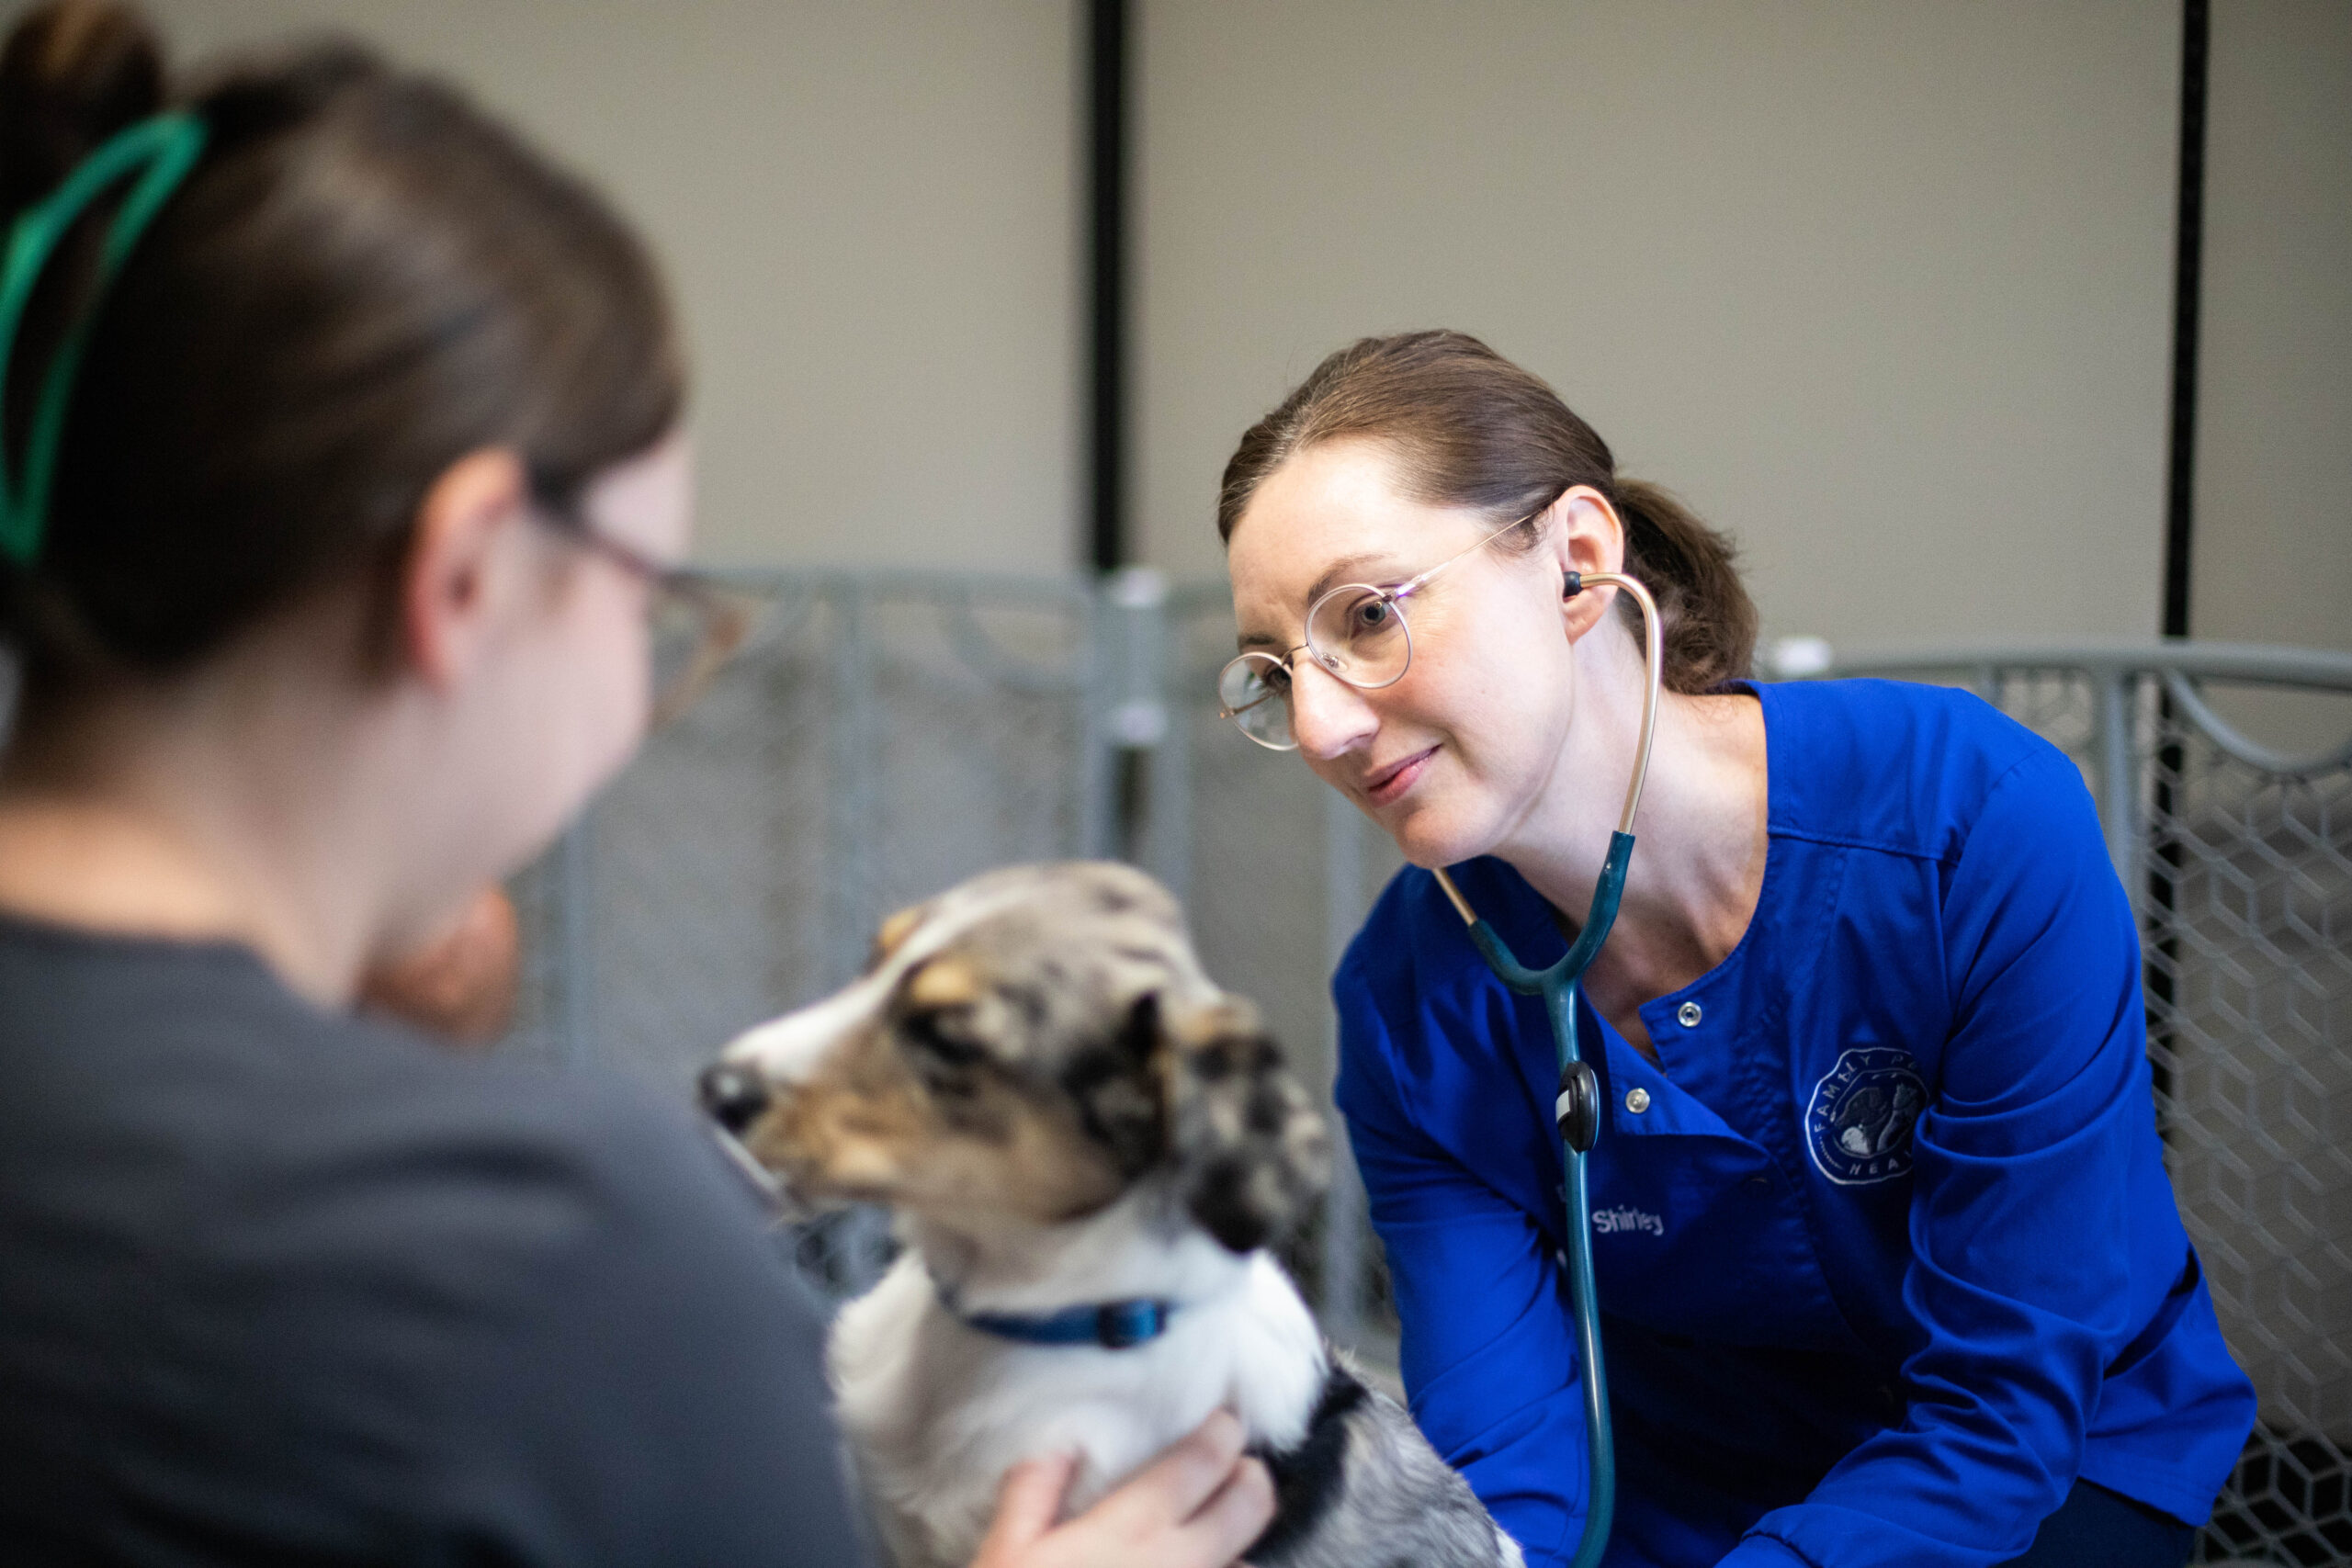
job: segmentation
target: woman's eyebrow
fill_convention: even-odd
[[[1360,552],[1340,558],[1330,563],[1303,595],[1304,604],[1310,606],[1333,586],[1344,581],[1359,580],[1358,575],[1369,567],[1377,568],[1391,558],[1378,552]],[[1261,631],[1241,634],[1237,640],[1237,648],[1243,652],[1261,648],[1283,648],[1282,638]]]
[[[1368,566],[1387,561],[1388,558],[1379,553],[1360,553],[1342,557],[1331,563],[1308,589],[1304,598],[1309,606],[1332,587],[1345,581],[1361,580],[1356,575]]]

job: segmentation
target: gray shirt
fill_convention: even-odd
[[[850,1564],[858,1559],[821,1380],[820,1312],[775,1248],[758,1204],[687,1111],[622,1079],[452,1055],[403,1032],[320,1011],[288,991],[245,948],[97,937],[0,918],[0,1558],[11,1563]]]

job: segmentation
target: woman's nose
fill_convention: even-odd
[[[1377,728],[1377,715],[1363,692],[1342,682],[1309,659],[1295,660],[1290,707],[1293,732],[1303,754],[1318,759],[1335,758],[1367,742]]]

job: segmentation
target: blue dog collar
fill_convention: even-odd
[[[1033,1314],[964,1311],[943,1287],[939,1292],[944,1305],[963,1323],[975,1330],[1013,1342],[1046,1347],[1093,1345],[1110,1350],[1128,1349],[1148,1342],[1164,1333],[1176,1305],[1165,1300],[1135,1299],[1074,1306],[1048,1314]]]

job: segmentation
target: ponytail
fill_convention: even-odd
[[[1627,529],[1626,570],[1650,591],[1661,614],[1664,685],[1687,694],[1704,692],[1749,674],[1758,631],[1758,612],[1736,570],[1736,549],[1728,536],[1706,525],[1664,489],[1642,480],[1618,478],[1608,490]]]

